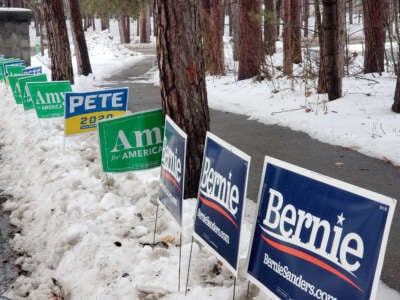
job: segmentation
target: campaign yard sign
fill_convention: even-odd
[[[6,67],[8,75],[8,76],[17,75],[24,74],[22,73],[25,68],[25,66],[18,66],[10,65],[12,66],[8,66]]]
[[[28,91],[27,84],[29,82],[43,82],[47,81],[47,77],[46,74],[40,74],[38,75],[30,75],[22,77],[17,79],[17,86],[19,86],[19,91],[20,89],[22,103],[25,111],[34,109],[33,103]]]
[[[237,275],[240,234],[244,207],[244,202],[246,198],[247,183],[250,161],[250,157],[246,154],[209,132],[207,132],[201,173],[199,186],[197,206],[195,213],[194,230],[193,236],[208,248],[222,261],[233,274]]]
[[[1,59],[0,57],[0,80],[4,80],[5,78],[4,73],[5,67],[4,69],[4,64],[6,64],[8,62],[14,61],[17,59],[13,58],[3,58]]]
[[[66,136],[74,134],[90,132],[96,130],[98,121],[99,121],[125,115],[126,113],[128,101],[128,88],[119,88],[115,89],[102,90],[86,92],[70,92],[65,94],[65,134]]]
[[[3,68],[2,70],[4,78],[8,77],[9,73],[8,72],[8,67],[11,66],[25,66],[25,61],[20,59],[13,59],[8,61],[7,61],[3,63],[2,68]]]
[[[248,258],[247,273],[252,281],[274,299],[374,299],[376,294],[391,222],[396,202],[395,200],[310,171],[270,157],[266,157],[260,188],[257,219],[254,226],[253,235]]]
[[[186,149],[187,141],[187,136],[171,118],[166,114],[165,119],[162,156],[161,163],[159,200],[171,214],[179,225],[182,226],[182,204],[184,192],[185,168]]]
[[[23,74],[28,75],[36,75],[44,73],[42,71],[42,66],[36,66],[38,67],[34,67],[24,68],[23,73]]]
[[[163,140],[162,142],[164,120],[162,110],[158,109],[133,114],[126,116],[113,119],[100,121],[98,124],[98,130],[103,170],[105,172],[122,172],[149,169],[155,167],[160,166],[163,146]]]
[[[65,98],[65,92],[72,92],[71,83],[68,81],[53,81],[51,82],[28,82],[27,85],[28,90],[36,111],[38,118],[44,118],[63,117],[65,110],[64,106]]]
[[[12,75],[8,76],[7,80],[8,80],[13,96],[16,103],[17,104],[22,104],[21,92],[19,84],[17,84],[19,79],[26,76],[25,75],[21,74],[19,74],[17,75]]]

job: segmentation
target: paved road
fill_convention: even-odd
[[[325,144],[311,138],[306,134],[290,130],[285,127],[265,125],[258,122],[249,120],[244,116],[215,110],[211,110],[211,131],[250,155],[252,159],[249,180],[248,197],[255,200],[257,197],[264,156],[266,154],[297,165],[368,189],[400,200],[400,168],[383,161],[365,156],[345,148]],[[107,79],[102,87],[113,87],[130,86],[129,109],[133,112],[161,107],[161,102],[159,88],[149,84],[137,82],[127,82],[128,78],[139,78],[150,69],[154,67],[154,50],[143,50],[147,57],[140,63],[122,70],[117,74]],[[400,291],[400,277],[399,273],[400,267],[400,225],[399,208],[396,208],[383,269],[382,280],[396,290]]]

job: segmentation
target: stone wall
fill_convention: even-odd
[[[28,67],[31,63],[31,53],[29,31],[29,26],[33,16],[32,11],[28,9],[12,8],[0,8],[0,54],[4,54],[6,58],[11,57],[20,58],[24,60]]]

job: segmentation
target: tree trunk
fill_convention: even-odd
[[[205,56],[206,70],[211,75],[225,75],[224,64],[223,27],[224,23],[223,22],[224,13],[223,6],[223,0],[200,0],[200,17],[203,34],[203,47]]]
[[[353,0],[348,0],[348,6],[349,22],[351,24],[353,24]]]
[[[239,56],[239,61],[238,80],[247,79],[258,75],[261,62],[261,57],[262,51],[261,44],[261,25],[257,16],[260,16],[261,9],[260,0],[241,0],[239,3],[239,29],[240,33]]]
[[[384,72],[384,55],[385,51],[384,47],[385,39],[384,22],[383,5],[383,1],[369,0],[363,0],[364,22],[365,44],[364,69],[364,73],[380,72],[378,73]]]
[[[292,53],[292,48],[291,29],[292,27],[290,22],[290,18],[291,0],[283,0],[283,15],[284,13],[283,20],[284,23],[283,28],[283,73],[288,76],[290,76],[293,74]]]
[[[151,42],[150,37],[151,33],[150,22],[150,12],[149,5],[145,3],[140,15],[139,19],[140,43],[149,43]]]
[[[201,170],[205,137],[210,123],[205,80],[205,75],[198,7],[195,0],[156,0],[156,16],[158,25],[157,44],[157,56],[160,73],[160,84],[163,110],[167,113],[188,136],[185,184],[185,198],[192,198],[197,196],[199,179]]]
[[[320,5],[319,0],[314,0],[314,6],[316,22],[316,32],[318,33],[319,47],[320,47],[319,56],[320,61],[319,62],[319,75],[317,91],[320,94],[327,93],[326,81],[325,72],[324,56],[323,53],[324,49],[323,44],[323,34],[324,36],[321,20]]]
[[[121,11],[121,12],[118,18],[118,25],[120,37],[120,40],[122,44],[129,44],[130,42],[130,19],[127,13],[126,9],[122,8]]]
[[[60,80],[69,80],[72,84],[74,80],[71,57],[70,46],[68,38],[64,12],[63,1],[61,0],[43,0],[42,3],[43,7],[44,19],[46,25],[48,38],[50,56],[51,58],[51,67],[52,79],[53,81]]]
[[[303,0],[303,14],[304,32],[304,37],[307,38],[309,34],[309,30],[308,29],[309,25],[310,7],[309,0]]]
[[[278,22],[276,18],[276,13],[275,8],[276,10],[275,0],[264,0],[265,13],[264,14],[264,46],[265,54],[267,55],[271,55],[275,53],[276,52],[276,48],[275,44],[277,39],[276,26]]]
[[[342,0],[322,0],[323,6],[323,21],[322,25],[323,29],[323,38],[325,74],[328,96],[329,101],[342,97],[342,79],[340,75],[340,68],[338,42],[338,26],[339,28],[338,19],[338,1]]]
[[[239,43],[240,38],[239,33],[239,7],[238,2],[231,2],[231,13],[232,19],[230,19],[230,22],[232,22],[232,26],[233,36],[232,40],[233,42],[233,57],[234,61],[238,61],[239,59]]]
[[[394,98],[394,102],[392,106],[392,111],[396,113],[400,113],[400,76],[398,73],[397,77],[397,81],[396,85]]]
[[[110,17],[106,14],[100,16],[101,22],[101,31],[108,30],[110,27]]]
[[[81,17],[79,0],[69,0],[70,23],[71,25],[73,39],[77,64],[78,74],[86,76],[92,73],[88,50],[85,38],[84,31],[82,27],[82,17]]]
[[[292,63],[296,63],[297,64],[302,62],[301,36],[301,1],[299,0],[291,0],[290,7],[290,16],[291,34],[292,43],[291,41],[292,60]]]

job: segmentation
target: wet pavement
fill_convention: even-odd
[[[314,171],[394,198],[400,200],[400,168],[394,166],[387,162],[366,156],[346,148],[331,145],[314,140],[304,133],[291,130],[287,128],[274,125],[266,125],[253,120],[249,120],[246,116],[229,113],[216,110],[210,110],[211,124],[211,131],[250,155],[252,159],[249,177],[248,192],[248,197],[253,200],[257,199],[264,157],[267,154],[271,156]],[[162,107],[161,103],[159,87],[141,81],[147,71],[155,67],[155,49],[140,49],[146,56],[139,64],[122,69],[119,73],[112,76],[103,83],[101,87],[114,87],[129,86],[130,90],[129,109],[134,112]],[[387,285],[400,291],[400,277],[398,273],[400,269],[400,220],[398,203],[395,213],[388,244],[381,278]]]

